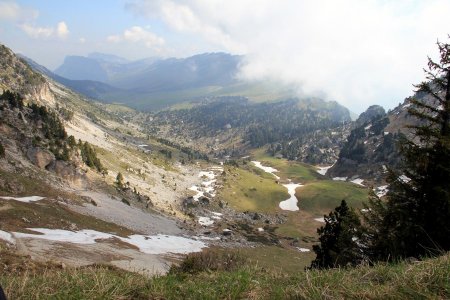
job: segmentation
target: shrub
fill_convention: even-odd
[[[205,271],[231,271],[235,270],[244,265],[246,261],[245,258],[236,252],[230,252],[222,250],[212,249],[207,249],[201,252],[188,254],[184,260],[177,266],[172,266],[169,273],[186,273],[193,274]]]

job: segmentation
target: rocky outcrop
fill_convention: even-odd
[[[88,183],[87,177],[84,172],[79,170],[71,164],[64,161],[56,160],[47,168],[51,171],[55,172],[58,176],[62,177],[65,181],[69,183],[71,187],[79,189],[84,189],[87,187]]]
[[[357,120],[355,122],[355,127],[358,127],[371,122],[374,120],[378,119],[386,115],[384,108],[378,105],[371,105],[365,112],[361,113]]]
[[[327,175],[331,177],[346,177],[350,179],[354,177],[359,177],[370,183],[377,183],[381,182],[386,178],[387,168],[398,168],[401,162],[402,157],[399,150],[398,144],[401,137],[413,138],[412,132],[410,126],[419,125],[419,120],[409,114],[408,109],[414,105],[410,101],[411,98],[406,98],[404,102],[386,114],[383,108],[375,105],[370,107],[363,113],[359,117],[345,144],[342,148],[338,159],[334,166],[328,170]],[[422,101],[432,106],[435,104],[433,99],[422,94],[413,95],[417,100]]]
[[[42,148],[36,147],[32,147],[27,150],[27,156],[33,164],[37,166],[42,169],[46,169],[50,166],[55,162],[55,158],[54,154],[47,150]]]

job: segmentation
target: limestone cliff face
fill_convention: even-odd
[[[0,45],[0,88],[2,91],[6,89],[22,94],[23,96],[35,94],[37,92],[41,93],[41,89],[48,84],[43,76],[33,71],[26,62],[19,58],[8,48],[3,45]]]
[[[29,147],[27,151],[27,156],[30,161],[35,165],[41,169],[46,169],[55,162],[55,155],[51,152],[46,149],[45,149],[38,147]]]
[[[53,125],[45,124],[45,120],[40,113],[33,110],[31,104],[36,104],[47,110],[49,114],[56,112],[55,118],[59,118],[57,111],[57,101],[51,83],[42,75],[33,71],[25,61],[18,57],[7,47],[0,45],[0,96],[5,91],[19,94],[23,99],[23,105],[17,104],[6,96],[0,100],[0,141],[6,150],[6,159],[1,163],[14,160],[17,165],[34,166],[43,171],[48,171],[63,179],[74,188],[86,188],[88,184],[87,175],[80,169],[81,163],[78,151],[63,161],[55,156],[54,144],[58,138],[49,137]]]
[[[72,164],[67,162],[61,161],[54,161],[49,167],[49,169],[65,180],[69,184],[71,188],[78,189],[86,189],[89,185],[87,177],[85,173],[78,169]]]
[[[51,92],[50,83],[46,82],[39,85],[34,86],[29,88],[29,93],[25,95],[25,98],[29,100],[29,101],[33,100],[38,102],[42,105],[43,105],[54,108],[56,107],[56,102],[55,97],[52,91]]]
[[[372,181],[373,183],[382,182],[386,176],[387,168],[397,168],[401,162],[401,156],[398,148],[398,144],[401,137],[413,138],[411,129],[407,126],[414,125],[418,125],[419,120],[409,114],[408,109],[413,105],[410,101],[411,98],[406,98],[403,103],[387,113],[380,106],[372,106],[358,118],[353,129],[350,134],[340,153],[339,158],[333,167],[328,170],[327,175],[331,177],[346,177],[350,179],[356,177],[366,179],[366,183]],[[429,104],[433,104],[433,100],[421,94],[415,94],[414,98]]]

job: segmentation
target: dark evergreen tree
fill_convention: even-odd
[[[80,148],[81,150],[81,155],[84,163],[91,168],[95,168],[98,172],[102,172],[103,167],[100,161],[97,156],[95,149],[87,142],[83,143],[82,142]]]
[[[0,141],[0,158],[4,158],[5,156],[5,149],[2,143]]]
[[[122,172],[119,172],[116,177],[116,182],[115,182],[118,187],[122,189],[124,186],[124,179],[122,174],[120,173]]]
[[[347,206],[346,200],[342,200],[341,205],[327,216],[324,216],[325,221],[325,225],[321,227],[317,230],[319,237],[320,244],[312,246],[317,258],[311,264],[311,268],[328,268],[348,266],[353,266],[359,264],[363,259],[362,248],[361,250],[360,241],[363,235],[361,224],[359,218],[353,210]]]
[[[420,257],[426,255],[435,255],[450,249],[450,120],[450,45],[438,42],[440,54],[440,62],[435,62],[429,58],[428,67],[425,71],[427,81],[416,86],[418,98],[410,100],[413,105],[408,112],[419,119],[419,125],[411,126],[416,136],[412,139],[404,139],[399,147],[404,158],[401,172],[391,171],[388,178],[389,190],[386,203],[378,199],[372,199],[369,204],[370,211],[365,215],[369,229],[369,241],[368,245],[371,250],[370,254],[373,260],[386,260],[390,258]]]

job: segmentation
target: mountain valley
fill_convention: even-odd
[[[53,72],[23,56],[17,55],[3,45],[0,50],[0,176],[0,264],[6,271],[23,264],[44,268],[84,270],[91,267],[110,268],[119,274],[140,274],[148,278],[171,278],[177,267],[183,268],[187,258],[211,253],[233,260],[236,255],[267,272],[293,274],[309,266],[314,258],[313,247],[319,243],[318,228],[324,225],[327,215],[344,200],[361,217],[367,212],[366,203],[373,191],[382,199],[387,193],[386,175],[389,169],[398,169],[403,163],[397,146],[403,137],[411,137],[410,125],[419,125],[419,120],[408,115],[407,108],[413,105],[409,98],[388,113],[380,106],[371,106],[353,122],[349,110],[336,102],[313,98],[294,97],[283,87],[269,95],[269,102],[247,92],[258,85],[246,85],[236,81],[236,72],[242,57],[219,53],[199,55],[185,59],[149,59],[138,63],[98,53],[85,57],[68,57],[62,66]],[[187,91],[194,91],[189,97],[177,98],[177,94],[189,95]],[[134,102],[133,97],[139,97],[141,103]],[[169,277],[152,277],[165,274]]]

